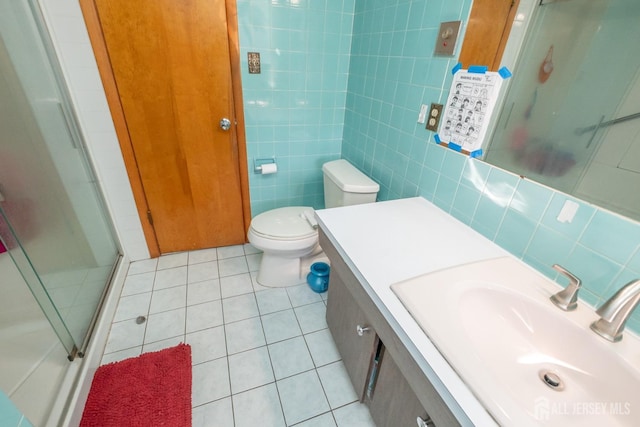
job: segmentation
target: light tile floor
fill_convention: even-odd
[[[313,293],[306,284],[285,288],[268,288],[257,284],[255,278],[262,255],[249,244],[165,255],[155,259],[134,262],[130,266],[102,360],[103,364],[176,345],[181,342],[190,343],[192,350],[193,376],[192,398],[194,427],[281,427],[288,426],[311,427],[374,427],[367,407],[359,403],[326,323],[326,294]],[[138,325],[135,320],[139,316],[146,316],[147,322]]]

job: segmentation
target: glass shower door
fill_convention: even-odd
[[[69,334],[77,348],[81,349],[88,334],[115,265],[119,258],[119,250],[86,153],[61,73],[36,2],[30,0],[2,1],[0,5],[0,211],[4,224],[0,234],[5,245],[60,337]]]

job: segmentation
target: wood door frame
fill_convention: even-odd
[[[502,28],[496,27],[494,9],[496,6],[493,0],[487,0],[485,1],[474,1],[472,7],[467,24],[465,35],[461,48],[459,57],[459,61],[465,69],[472,65],[484,65],[488,66],[490,71],[497,71],[500,67],[501,60],[505,49],[520,1],[521,0],[503,0],[505,3],[510,1],[510,8],[506,15],[498,16],[504,24]],[[486,44],[487,35],[495,32],[496,28],[500,30],[500,39],[496,40],[496,44]]]
[[[155,231],[149,219],[150,210],[144,189],[123,109],[117,88],[96,7],[94,0],[79,0],[81,8],[104,89],[128,175],[149,253],[152,258],[158,257],[161,253]],[[231,67],[232,88],[234,111],[230,112],[235,118],[235,133],[238,155],[238,168],[240,176],[240,181],[245,238],[247,242],[246,233],[251,220],[251,211],[246,146],[246,140],[241,79],[240,57],[236,0],[225,0],[225,5],[227,21],[227,32],[229,43],[229,59]]]

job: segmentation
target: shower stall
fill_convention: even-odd
[[[0,389],[32,424],[44,426],[72,360],[83,356],[121,253],[85,146],[72,103],[38,5],[36,0],[0,0],[0,289]]]

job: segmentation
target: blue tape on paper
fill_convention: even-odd
[[[449,142],[447,147],[455,151],[460,152],[461,152],[462,148],[461,146],[456,144],[452,142]]]
[[[469,73],[484,74],[488,71],[488,67],[486,66],[471,65],[468,70]]]
[[[461,69],[462,69],[462,63],[458,62],[452,69],[452,75],[456,75],[454,74]]]
[[[498,70],[499,75],[504,79],[506,79],[512,76],[512,74],[510,70],[505,66],[504,66]]]
[[[478,149],[470,153],[470,157],[473,158],[481,157],[483,153],[482,149]]]
[[[438,134],[436,133],[434,136],[434,138],[436,142],[436,143],[440,144],[441,142],[441,140]]]

